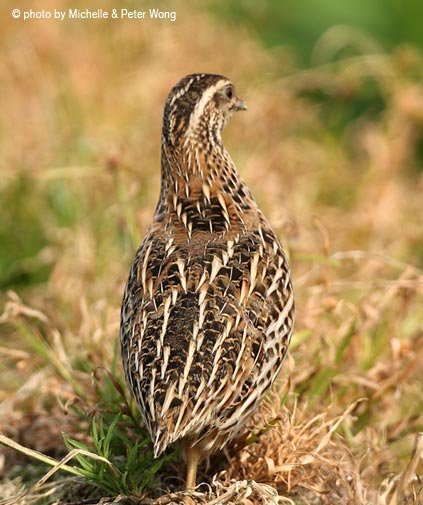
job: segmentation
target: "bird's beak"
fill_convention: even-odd
[[[237,99],[237,100],[233,106],[232,110],[237,111],[247,111],[248,109],[246,104],[243,100],[239,99]]]

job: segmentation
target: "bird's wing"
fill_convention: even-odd
[[[243,423],[271,383],[280,367],[289,340],[292,324],[293,301],[286,259],[279,243],[270,230],[265,232],[260,230],[243,234],[232,240],[209,242],[199,254],[193,254],[158,237],[146,238],[136,257],[128,282],[123,305],[121,333],[123,357],[126,362],[127,378],[134,395],[138,401],[158,454],[171,442],[192,434],[197,437],[208,430],[230,430]]]

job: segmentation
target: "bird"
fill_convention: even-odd
[[[198,466],[203,459],[220,450],[238,435],[278,375],[288,348],[293,329],[295,306],[289,263],[285,250],[236,168],[222,141],[222,131],[232,113],[247,110],[246,103],[237,96],[233,83],[223,75],[199,73],[183,77],[171,90],[165,103],[161,139],[161,185],[159,197],[152,221],[132,263],[122,300],[120,331],[121,351],[126,382],[141,411],[141,417],[154,445],[154,457],[159,457],[171,444],[180,444],[186,463],[186,491],[196,488]]]

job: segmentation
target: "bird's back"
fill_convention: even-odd
[[[210,448],[237,431],[276,377],[286,351],[292,327],[293,298],[287,262],[279,241],[258,212],[255,229],[238,229],[236,233],[218,234],[212,238],[210,233],[201,233],[197,240],[193,237],[189,243],[177,243],[178,229],[166,230],[160,225],[153,226],[136,255],[127,286],[122,312],[122,345],[128,380],[159,453],[171,442],[184,437],[203,437]]]
[[[144,421],[151,434],[157,455],[175,440],[187,439],[208,451],[217,449],[238,432],[276,377],[283,361],[292,331],[294,306],[288,263],[280,243],[243,182],[239,177],[231,159],[217,138],[216,143],[206,127],[205,133],[201,130],[175,146],[164,136],[162,155],[162,191],[153,222],[135,257],[124,294],[121,317],[121,345],[126,377],[133,394],[140,406]],[[185,83],[168,100],[169,108],[189,85]],[[184,127],[193,129],[191,118]],[[209,133],[211,146],[205,147]]]

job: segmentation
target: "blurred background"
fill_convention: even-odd
[[[423,4],[417,0],[360,1],[305,0],[299,4],[289,1],[228,1],[208,1],[200,8],[184,6],[182,2],[161,2],[161,7],[177,11],[177,21],[91,20],[14,20],[10,14],[13,2],[2,3],[2,15],[1,172],[2,207],[0,270],[0,287],[28,286],[46,281],[51,274],[54,241],[48,223],[64,231],[86,216],[87,204],[97,213],[108,197],[115,201],[117,195],[104,193],[100,205],[93,205],[99,178],[107,185],[116,175],[107,163],[120,165],[119,176],[126,177],[131,170],[139,176],[121,186],[141,198],[135,187],[145,177],[149,184],[141,196],[155,200],[159,175],[158,147],[162,106],[169,88],[184,74],[198,70],[227,73],[249,100],[252,113],[236,122],[226,134],[228,143],[238,142],[232,148],[242,151],[241,167],[250,184],[268,174],[279,179],[273,188],[287,198],[289,184],[299,201],[313,203],[309,191],[315,192],[319,205],[327,204],[338,210],[352,206],[370,219],[377,217],[377,201],[364,192],[370,188],[362,183],[378,169],[379,193],[399,171],[417,191],[421,188],[423,145],[422,129],[421,64]],[[84,2],[26,3],[24,9],[86,8]],[[421,266],[423,253],[414,218],[401,231],[414,235],[417,242],[412,255]],[[395,224],[382,207],[381,226],[390,227],[389,238],[395,235]],[[267,104],[256,100],[254,94],[266,95],[266,85],[272,88],[273,97],[267,93]],[[292,216],[298,216],[298,209],[284,205],[273,212],[291,211]],[[393,195],[388,206],[393,209],[401,195]],[[261,150],[271,157],[258,166]],[[137,2],[122,2],[130,10],[140,6]],[[80,184],[88,194],[88,203],[77,188]],[[371,171],[373,157],[383,157]],[[272,139],[262,137],[265,130],[272,130]],[[100,4],[105,8],[114,6],[113,1]],[[300,184],[304,175],[308,181],[305,188]],[[416,208],[409,211],[417,218]],[[138,211],[144,204],[138,200]]]
[[[119,7],[144,10],[153,7],[176,11],[177,20],[13,20],[10,10],[87,8],[86,2],[71,0],[16,3],[6,0],[0,6],[0,354],[0,427],[12,436],[43,451],[60,451],[62,426],[80,426],[62,413],[63,403],[88,389],[92,370],[102,365],[121,377],[118,341],[119,307],[129,265],[154,211],[160,183],[160,135],[162,108],[170,88],[184,75],[198,71],[229,75],[250,110],[232,119],[223,138],[240,172],[290,252],[298,309],[296,333],[283,374],[290,409],[296,399],[304,408],[305,419],[323,412],[338,415],[359,398],[365,398],[340,429],[347,452],[355,457],[349,464],[366,489],[376,489],[392,475],[400,475],[411,459],[416,432],[423,430],[421,392],[423,332],[423,100],[422,77],[423,3],[419,0],[304,0],[300,2],[269,0],[182,2],[119,2]],[[116,9],[116,1],[91,2],[89,8]],[[36,430],[41,418],[44,436],[35,436]]]
[[[393,0],[377,0],[370,2],[363,0],[346,0],[341,3],[330,0],[304,0],[300,3],[290,0],[281,1],[275,0],[263,0],[259,1],[247,0],[229,0],[225,2],[212,2],[212,8],[225,19],[237,23],[244,23],[252,34],[260,38],[267,47],[282,46],[289,47],[295,56],[297,64],[307,66],[313,63],[314,49],[318,40],[327,30],[340,25],[350,33],[345,34],[353,47],[338,47],[344,50],[358,49],[364,52],[373,52],[377,46],[390,51],[399,45],[410,44],[419,47],[423,47],[422,21],[423,5],[418,0],[407,0],[400,2]],[[363,43],[367,39],[369,45]]]

